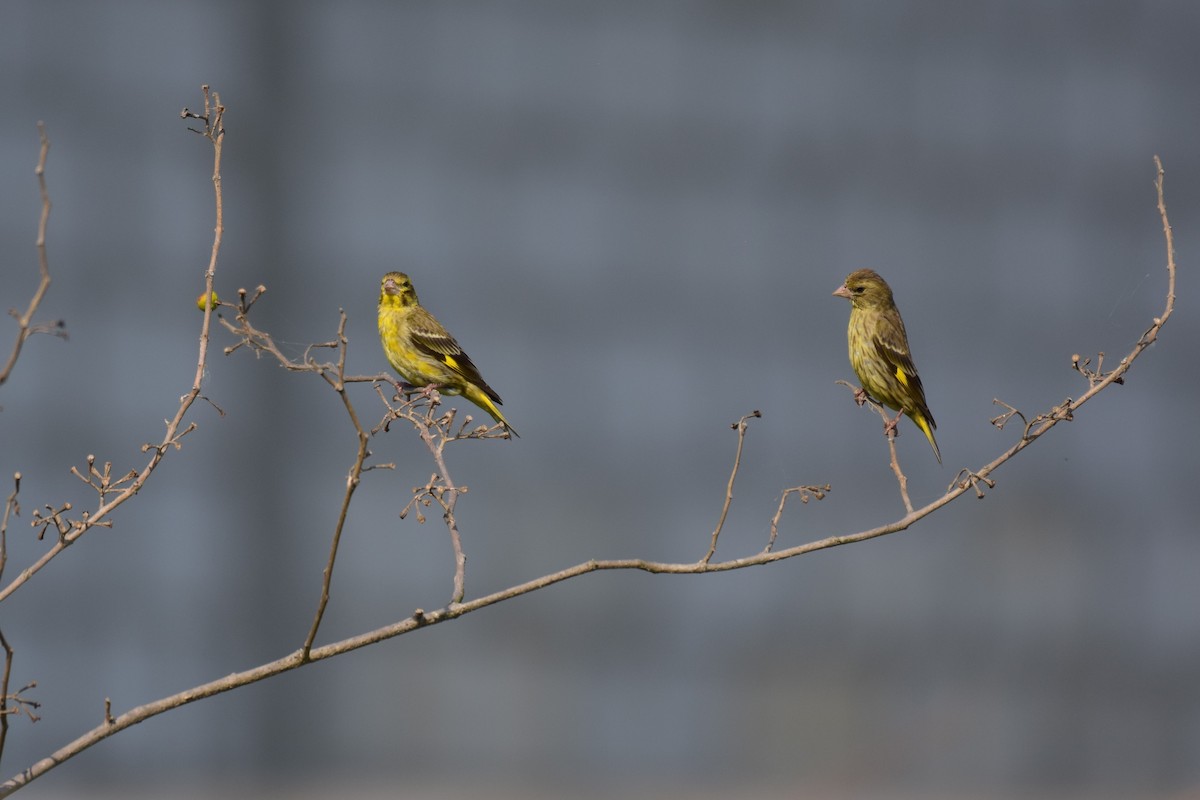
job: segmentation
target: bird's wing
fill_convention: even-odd
[[[885,314],[874,342],[877,354],[891,366],[894,376],[902,384],[914,392],[922,407],[925,403],[922,384],[914,363],[911,357],[903,324],[897,315]]]
[[[454,338],[434,317],[422,308],[418,308],[410,315],[410,333],[415,346],[424,353],[443,361],[445,356],[462,356],[462,349]]]
[[[496,402],[501,402],[499,396],[484,380],[476,367],[451,334],[428,312],[423,308],[418,308],[412,316],[410,323],[410,331],[413,343],[417,350],[439,361],[460,375],[464,380],[477,386]]]

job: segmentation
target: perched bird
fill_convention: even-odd
[[[911,355],[903,321],[893,299],[892,291],[884,279],[872,270],[864,269],[851,273],[833,295],[848,299],[852,305],[848,329],[849,358],[864,392],[876,401],[898,413],[884,430],[893,431],[902,413],[906,414],[924,432],[940,464],[940,452],[933,433],[936,424],[926,402],[923,387]]]
[[[378,310],[378,325],[383,349],[390,364],[408,383],[418,387],[433,387],[448,395],[461,395],[486,411],[513,436],[518,435],[496,406],[502,402],[498,394],[486,383],[469,357],[449,333],[419,302],[410,278],[402,272],[389,272],[382,279]]]

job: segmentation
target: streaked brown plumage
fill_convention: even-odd
[[[848,299],[852,306],[848,328],[848,344],[850,361],[864,391],[873,399],[898,413],[888,427],[894,427],[901,414],[905,414],[922,430],[932,447],[936,458],[941,463],[940,451],[933,433],[936,424],[927,404],[922,384],[911,355],[904,325],[888,284],[875,271],[863,269],[851,273],[833,295]]]

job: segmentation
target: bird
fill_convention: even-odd
[[[389,272],[382,277],[378,309],[378,324],[382,347],[389,364],[408,383],[418,387],[436,388],[447,395],[461,395],[489,413],[512,436],[519,435],[496,406],[502,403],[499,394],[487,384],[474,364],[455,339],[432,314],[421,305],[409,276],[401,272]]]
[[[849,359],[866,395],[897,413],[884,429],[889,432],[894,431],[901,415],[907,415],[926,436],[940,465],[940,451],[933,432],[937,425],[927,404],[922,383],[911,355],[905,327],[889,286],[881,276],[871,269],[861,269],[851,273],[832,295],[850,300],[851,306],[848,333]]]

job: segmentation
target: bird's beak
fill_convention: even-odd
[[[391,294],[395,294],[397,289],[397,285],[393,279],[387,279],[384,283],[383,288],[386,293]]]
[[[847,299],[851,299],[851,294],[844,284],[836,289],[832,294],[834,296],[842,297]]]

